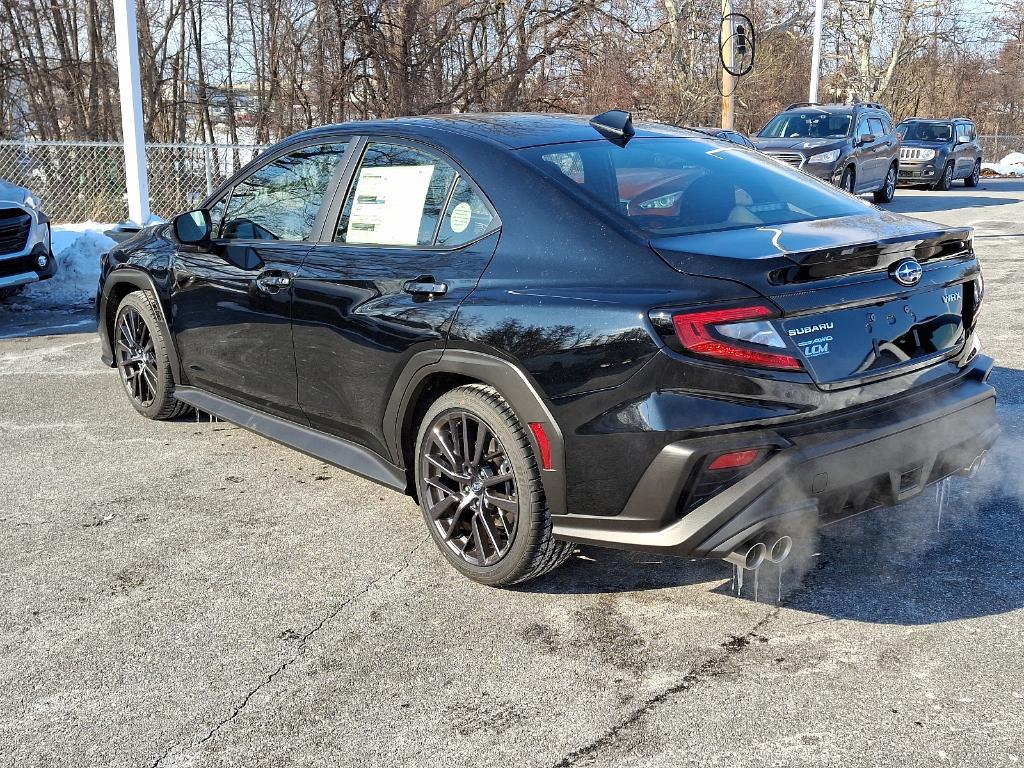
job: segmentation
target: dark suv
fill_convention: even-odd
[[[744,147],[657,123],[634,126],[625,112],[598,116],[466,114],[335,125],[302,132],[270,149],[213,193],[199,209],[143,231],[104,256],[97,305],[103,360],[116,368],[133,407],[145,417],[165,420],[198,408],[416,498],[438,550],[460,573],[497,586],[538,576],[567,560],[577,542],[694,557],[723,558],[746,568],[786,558],[790,532],[908,498],[944,477],[973,469],[996,437],[995,396],[975,332],[983,285],[970,231],[892,215]],[[311,531],[316,546],[343,546],[332,530]]]
[[[948,190],[955,179],[963,179],[966,186],[975,187],[979,184],[982,159],[982,151],[973,122],[965,118],[957,118],[950,120],[931,120],[913,118],[900,122],[896,129],[902,138],[900,154],[900,167],[898,180],[901,185],[928,185],[939,190]]]
[[[899,163],[899,138],[893,129],[893,121],[883,106],[871,103],[836,104],[797,103],[791,105],[770,120],[754,139],[755,146],[768,155],[855,194],[871,192],[876,203],[889,203],[895,192]]]

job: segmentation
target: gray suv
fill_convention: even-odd
[[[822,104],[804,102],[792,104],[770,120],[754,139],[755,146],[764,153],[816,177],[832,183],[854,194],[873,193],[875,203],[889,203],[894,195],[899,167],[899,137],[894,131],[892,119],[883,106],[874,103]]]
[[[928,185],[939,190],[948,190],[955,179],[963,179],[966,186],[975,187],[979,184],[982,159],[982,151],[973,122],[965,118],[939,120],[912,118],[899,123],[896,128],[902,139],[898,182],[902,185]]]

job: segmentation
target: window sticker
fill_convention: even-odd
[[[453,232],[458,233],[464,232],[471,222],[472,216],[472,208],[468,202],[459,202],[453,209],[450,215],[450,226]]]
[[[431,165],[399,166],[361,169],[355,191],[353,204],[346,235],[346,242],[391,245],[416,245],[428,190],[435,166]]]

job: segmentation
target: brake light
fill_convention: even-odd
[[[762,305],[747,306],[673,315],[672,320],[676,334],[685,349],[695,354],[719,360],[752,366],[788,370],[802,370],[802,364],[795,356],[782,352],[773,352],[755,348],[760,347],[786,348],[786,343],[767,319],[774,315],[772,310]]]

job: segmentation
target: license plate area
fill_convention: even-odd
[[[787,341],[797,349],[812,377],[819,383],[831,383],[880,374],[952,352],[961,346],[966,336],[964,319],[965,285],[956,284],[853,308],[846,308],[786,319],[782,324]]]

